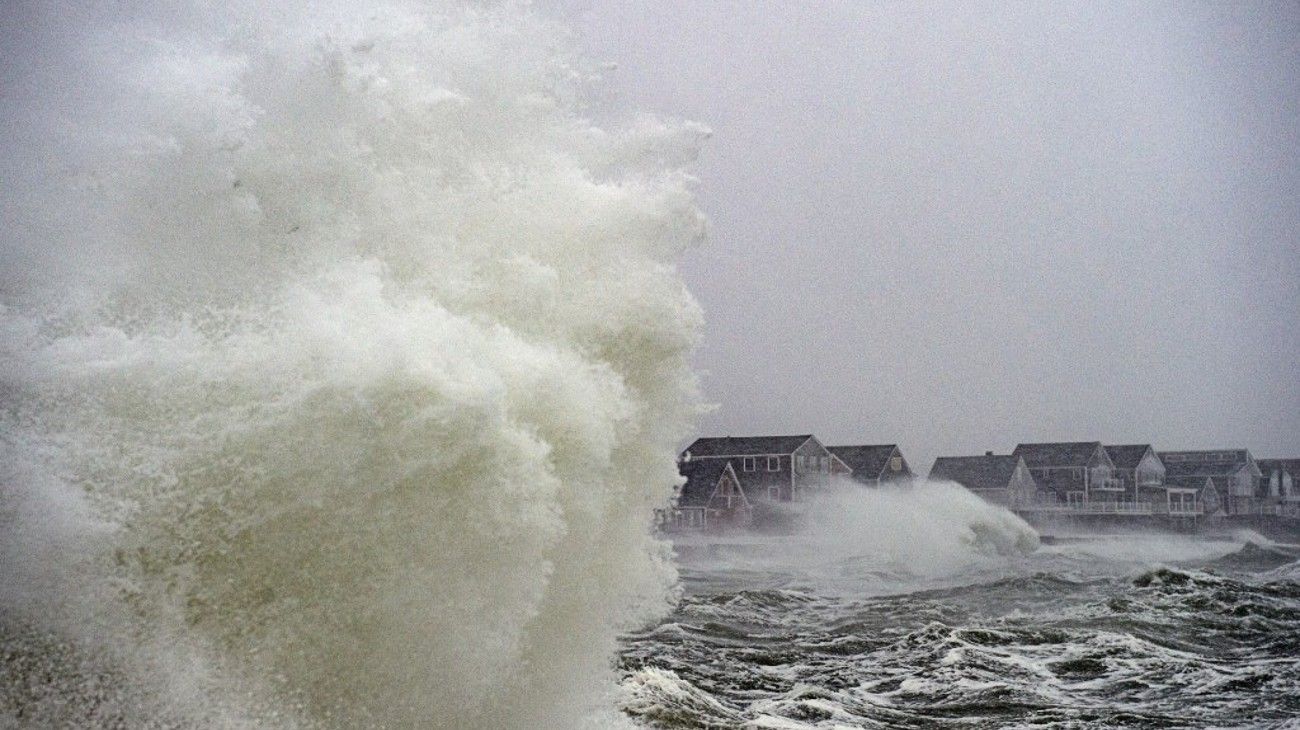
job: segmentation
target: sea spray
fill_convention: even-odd
[[[842,558],[866,558],[921,575],[937,575],[971,568],[973,562],[1025,555],[1039,547],[1038,535],[1027,523],[1003,506],[989,503],[960,485],[947,481],[907,480],[874,488],[840,477],[811,507],[808,517],[811,539],[820,555]]]
[[[1030,525],[1003,506],[992,504],[953,482],[911,480],[870,488],[847,478],[836,478],[798,503],[765,505],[769,509],[786,512],[781,521],[789,530],[773,535],[754,534],[678,535],[674,540],[680,559],[694,570],[730,572],[745,576],[751,571],[780,574],[800,585],[811,585],[824,592],[887,593],[966,580],[982,571],[1003,572],[1039,548],[1039,537]]]
[[[560,27],[525,7],[387,3],[360,12],[347,4],[277,4],[274,13],[238,3],[177,9],[17,6],[5,11],[31,33],[4,37],[11,55],[33,59],[6,95],[3,212],[3,491],[0,495],[0,624],[12,653],[45,663],[26,677],[15,659],[1,711],[24,721],[364,727],[603,727],[616,631],[661,609],[673,571],[647,524],[676,479],[672,450],[697,412],[696,384],[686,365],[701,315],[674,271],[674,257],[703,235],[687,172],[703,130],[646,119],[603,130],[582,117],[582,97],[594,79]],[[71,647],[69,659],[40,649],[52,641]]]

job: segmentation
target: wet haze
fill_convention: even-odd
[[[1293,4],[1081,4],[757,3],[634,0],[569,6],[586,48],[619,65],[607,82],[615,104],[699,120],[715,130],[698,168],[702,206],[711,219],[711,241],[683,262],[689,283],[707,311],[706,338],[697,358],[707,396],[719,407],[700,424],[706,434],[813,431],[829,442],[898,442],[921,471],[935,455],[1008,451],[1019,441],[1100,439],[1111,443],[1150,442],[1163,449],[1246,446],[1258,456],[1300,455],[1300,286],[1300,6]]]

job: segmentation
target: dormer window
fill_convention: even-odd
[[[742,465],[743,471],[748,472],[756,471],[757,466],[756,463],[756,457],[742,457]]]
[[[767,459],[767,470],[770,472],[775,472],[780,470],[780,457],[776,456],[769,456]]]

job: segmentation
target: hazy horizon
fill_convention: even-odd
[[[586,52],[618,65],[607,77],[612,106],[692,119],[713,129],[698,166],[700,203],[711,222],[710,241],[687,255],[681,269],[707,314],[704,343],[696,357],[707,398],[719,407],[699,424],[701,435],[813,432],[828,443],[898,443],[920,471],[937,455],[1008,452],[1021,441],[1100,440],[1109,443],[1152,442],[1161,450],[1247,446],[1259,457],[1300,455],[1300,360],[1297,225],[1300,221],[1300,7],[1285,4],[1100,6],[952,4],[937,9],[907,5],[645,2],[565,3]]]

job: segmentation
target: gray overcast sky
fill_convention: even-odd
[[[1260,457],[1300,453],[1300,4],[724,2],[626,0],[567,5],[583,44],[593,56],[619,64],[609,82],[617,103],[704,122],[714,130],[699,167],[701,204],[713,223],[711,242],[685,259],[684,271],[709,320],[699,360],[707,396],[721,407],[701,424],[705,433],[814,432],[831,442],[899,442],[921,470],[937,455],[1009,450],[1020,440],[1152,441],[1161,449],[1247,445]]]

